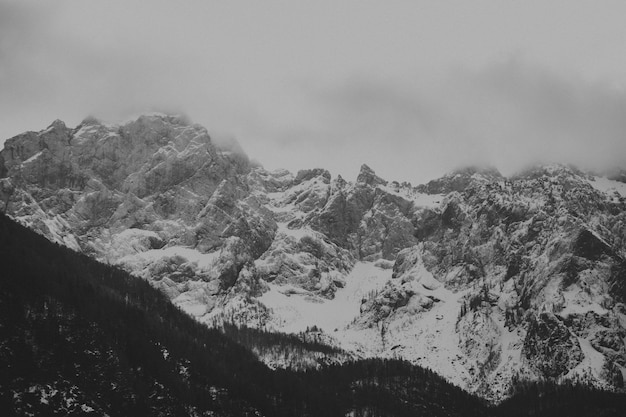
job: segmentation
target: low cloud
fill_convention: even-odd
[[[73,126],[89,115],[113,122],[143,111],[164,110],[184,114],[223,136],[235,136],[246,152],[269,168],[284,167],[291,170],[319,166],[353,179],[364,162],[386,178],[422,182],[462,165],[489,164],[508,174],[534,162],[565,162],[596,170],[626,164],[626,92],[576,77],[566,71],[557,73],[523,58],[468,68],[441,63],[412,76],[383,74],[378,78],[361,68],[366,60],[356,56],[334,67],[326,58],[322,43],[311,58],[298,44],[309,37],[291,40],[276,32],[269,39],[285,42],[267,46],[257,38],[267,32],[265,24],[249,16],[248,24],[258,24],[249,34],[242,25],[237,31],[228,31],[237,21],[237,10],[222,12],[231,22],[210,10],[199,11],[189,6],[173,8],[162,2],[139,2],[124,8],[108,8],[104,2],[95,7],[78,2],[0,2],[0,141],[26,130],[42,129],[58,117]],[[345,56],[338,50],[334,58]],[[142,14],[150,6],[150,15]]]
[[[344,164],[352,166],[352,171],[362,162],[367,162],[382,173],[396,178],[421,180],[464,165],[494,165],[507,175],[532,163],[553,162],[572,163],[587,169],[601,170],[618,165],[626,166],[626,94],[603,84],[595,84],[576,79],[570,79],[516,59],[481,70],[456,69],[438,77],[424,76],[411,80],[389,82],[362,79],[320,89],[311,96],[319,124],[310,127],[310,133],[290,136],[294,146],[306,145],[316,134],[325,138],[326,145],[342,153]]]
[[[456,103],[465,104],[452,107],[467,132],[490,149],[490,158],[498,165],[505,169],[510,166],[516,168],[524,164],[536,162],[559,162],[572,163],[588,168],[600,170],[609,166],[626,164],[626,93],[602,84],[594,84],[578,79],[568,78],[515,61],[480,72],[468,73],[458,77],[453,84],[461,97]]]

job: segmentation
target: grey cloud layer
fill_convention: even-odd
[[[212,18],[213,10],[198,13],[190,5],[170,10],[162,3],[140,2],[123,10],[101,5],[94,12],[80,2],[38,3],[0,0],[0,140],[29,129],[41,129],[58,117],[73,125],[89,114],[106,119],[122,119],[133,113],[157,109],[186,113],[193,120],[219,132],[236,136],[249,155],[271,168],[284,167],[292,170],[319,165],[354,178],[361,163],[367,163],[385,177],[398,180],[423,181],[463,164],[493,164],[507,173],[539,160],[569,162],[595,169],[626,164],[626,92],[603,84],[586,81],[526,59],[513,59],[505,62],[451,66],[445,61],[426,70],[394,76],[394,67],[411,61],[409,51],[399,46],[404,34],[393,39],[396,50],[387,48],[380,27],[366,45],[360,38],[370,32],[349,33],[350,22],[332,21],[319,44],[309,38],[318,28],[310,21],[295,40],[279,30],[284,26],[291,31],[299,25],[281,20],[278,7],[263,15],[255,14],[242,23],[236,14],[226,14],[230,19]],[[338,36],[345,51],[333,44],[330,56],[323,42],[331,41]],[[307,15],[290,10],[289,20]],[[369,29],[365,17],[357,30]],[[407,40],[412,26],[405,21]],[[245,26],[256,25],[248,34]]]
[[[565,79],[548,71],[516,61],[511,61],[479,71],[454,70],[442,77],[433,77],[408,81],[403,85],[372,80],[345,83],[324,90],[313,100],[321,126],[311,126],[308,134],[292,135],[293,145],[308,141],[317,134],[339,149],[357,148],[359,153],[373,161],[383,158],[387,161],[396,161],[394,169],[409,179],[413,170],[428,171],[433,174],[467,164],[491,164],[508,173],[537,162],[566,162],[597,170],[626,163],[626,95],[605,85]]]

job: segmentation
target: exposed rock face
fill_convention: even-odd
[[[413,221],[417,207],[412,198],[412,190],[407,187],[402,188],[396,183],[395,187],[387,187],[387,182],[379,178],[367,165],[362,165],[356,184],[348,184],[340,178],[331,185],[329,197],[319,212],[313,214],[307,219],[313,229],[318,231],[329,237],[331,241],[341,247],[357,253],[360,259],[373,260],[378,258],[393,259],[397,252],[416,243]]]
[[[551,313],[543,313],[538,316],[531,315],[528,321],[528,328],[522,351],[523,356],[529,361],[530,365],[546,377],[556,378],[564,375],[580,363],[584,357],[577,339],[574,336],[558,317]]]
[[[614,194],[626,191],[619,183],[587,175],[563,166],[537,168],[510,179],[495,176],[490,181],[474,176],[464,189],[459,189],[452,174],[437,181],[438,187],[451,190],[437,207],[418,211],[413,219],[419,244],[397,253],[392,278],[382,290],[364,301],[356,326],[365,329],[377,329],[377,354],[408,357],[435,369],[490,398],[499,398],[506,393],[507,382],[514,376],[521,378],[558,378],[581,379],[605,387],[622,388],[624,370],[621,338],[626,324],[623,303],[624,256],[626,252],[623,236],[625,202]]]
[[[464,169],[452,172],[439,179],[432,180],[426,184],[417,187],[417,190],[431,194],[446,194],[454,191],[461,192],[473,183],[478,182],[492,182],[504,179],[497,169],[493,168],[483,169],[475,167],[469,167]]]
[[[385,181],[364,164],[354,184],[321,169],[269,172],[250,163],[237,146],[216,147],[204,128],[174,116],[148,115],[123,125],[108,126],[90,118],[73,130],[58,120],[42,132],[29,132],[8,140],[0,154],[0,208],[52,240],[123,267],[144,278],[169,295],[175,303],[202,322],[213,323],[226,320],[290,331],[302,331],[314,325],[324,330],[329,339],[359,355],[401,357],[432,368],[462,386],[493,400],[506,396],[512,378],[579,378],[603,387],[621,389],[626,371],[626,186],[622,182],[593,176],[565,166],[537,167],[507,179],[494,170],[465,169],[420,186]]]
[[[356,180],[358,184],[365,184],[370,186],[383,185],[387,185],[387,181],[384,180],[376,175],[374,171],[367,165],[363,164],[361,167],[360,172]]]
[[[2,180],[7,212],[54,240],[107,261],[125,265],[148,278],[172,295],[188,293],[188,281],[203,282],[208,296],[217,296],[218,290],[232,286],[244,264],[258,258],[272,243],[277,227],[270,213],[252,195],[245,179],[252,168],[243,163],[248,157],[222,152],[213,146],[206,130],[201,126],[189,124],[179,117],[151,114],[120,126],[108,126],[91,119],[72,130],[57,120],[47,129],[38,133],[30,132],[8,140],[2,154],[7,177]],[[202,268],[175,254],[159,256],[165,246],[181,245],[199,255],[220,251],[213,269]],[[152,251],[158,259],[132,259],[133,254],[148,254]]]

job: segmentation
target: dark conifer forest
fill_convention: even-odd
[[[164,295],[142,280],[53,243],[0,214],[0,416],[90,415],[97,416],[507,416],[626,416],[626,396],[578,386],[559,386],[545,383],[520,385],[513,397],[494,407],[452,385],[431,371],[397,360],[370,359],[323,365],[311,370],[272,370],[257,360],[249,348],[288,345],[290,349],[342,354],[318,342],[301,343],[297,337],[273,335],[256,330],[226,326],[221,331],[201,325],[174,306]]]

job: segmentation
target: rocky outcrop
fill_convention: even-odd
[[[430,194],[445,194],[453,192],[462,192],[472,184],[495,182],[500,181],[504,179],[498,170],[493,168],[466,167],[468,168],[453,171],[438,179],[433,180],[424,185],[419,185],[416,190]]]
[[[529,361],[530,366],[538,371],[543,377],[556,378],[564,375],[577,366],[584,357],[578,341],[559,317],[551,313],[542,313],[537,316],[531,314],[528,321],[528,328],[522,351],[523,356]]]
[[[336,244],[353,252],[359,259],[372,260],[381,258],[392,260],[399,251],[416,243],[414,221],[417,211],[420,207],[410,198],[413,190],[409,188],[401,189],[399,185],[394,188],[387,186],[387,182],[378,177],[368,165],[363,165],[355,184],[347,184],[341,178],[334,182],[326,203],[318,213],[313,213],[307,220],[313,229],[327,236]]]
[[[360,169],[359,173],[356,180],[357,184],[365,184],[371,186],[383,185],[387,185],[387,181],[384,180],[376,175],[374,171],[367,165],[363,164]]]

